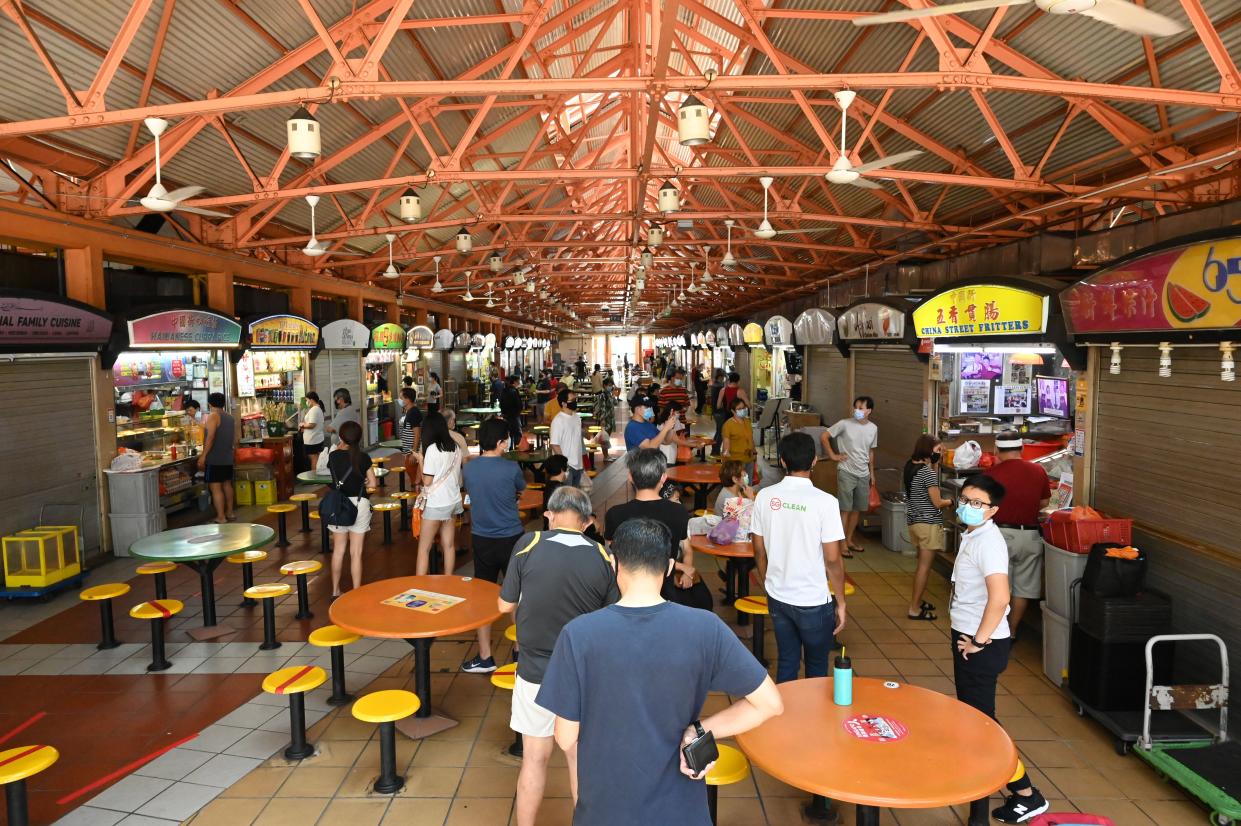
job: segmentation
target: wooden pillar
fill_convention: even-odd
[[[363,303],[362,296],[359,294],[346,297],[347,307],[347,318],[363,323]]]
[[[394,301],[386,305],[386,317],[388,322],[400,324],[401,320],[401,309],[399,304]]]
[[[297,287],[290,290],[290,313],[310,320],[312,316],[312,294],[309,287]]]
[[[207,272],[207,305],[216,310],[227,315],[233,315],[235,306],[234,297],[234,281],[232,272]]]
[[[78,248],[65,248],[63,252],[65,273],[66,293],[68,298],[88,304],[102,310],[106,310],[106,292],[103,271],[103,258],[102,249],[96,246],[89,246]]]
[[[425,306],[418,306],[414,308],[415,325],[428,325],[428,312]]]

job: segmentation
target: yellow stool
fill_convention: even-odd
[[[765,617],[769,614],[767,596],[743,596],[736,599],[734,606],[739,613],[743,613],[753,617],[752,640],[752,650],[756,659],[766,668],[768,663],[764,655],[764,635]]]
[[[391,545],[393,541],[391,520],[393,511],[398,511],[401,507],[400,503],[395,501],[377,502],[371,506],[372,512],[379,512],[383,514],[384,527],[382,544],[387,545]]]
[[[714,766],[707,772],[705,780],[708,790],[708,802],[712,825],[716,824],[717,820],[718,786],[735,784],[746,779],[750,773],[748,761],[741,751],[729,745],[720,744],[718,748],[719,754]]]
[[[131,608],[129,614],[132,618],[149,621],[151,626],[152,663],[148,666],[147,671],[162,671],[171,667],[171,662],[165,657],[164,634],[166,621],[183,610],[185,605],[180,601],[173,599],[145,601]]]
[[[399,530],[404,531],[411,531],[411,526],[410,511],[411,503],[417,499],[420,493],[413,491],[405,491],[391,494],[391,498],[400,502],[400,517]]]
[[[112,608],[112,600],[131,591],[130,585],[123,583],[109,583],[91,587],[80,592],[79,598],[84,601],[94,601],[99,602],[101,619],[101,640],[96,647],[101,650],[114,649],[120,644],[115,637]]]
[[[845,596],[852,596],[856,591],[855,583],[846,574],[845,583],[845,588],[844,590]]]
[[[278,532],[277,547],[288,547],[290,544],[287,537],[287,513],[291,512],[297,509],[296,505],[289,503],[270,504],[266,509],[268,513],[274,513],[278,515]]]
[[[274,603],[276,598],[289,594],[292,589],[287,583],[273,583],[249,587],[244,592],[245,597],[252,600],[262,600],[263,607],[264,641],[260,646],[260,650],[273,650],[281,646],[275,635],[275,612]]]
[[[507,626],[504,633],[505,638],[515,643],[517,642],[517,625],[513,624]]]
[[[295,619],[308,619],[313,618],[313,613],[309,610],[308,597],[308,575],[322,570],[322,564],[316,560],[299,560],[285,563],[279,569],[282,576],[294,575],[298,599],[298,611],[295,615]]]
[[[262,688],[265,692],[276,695],[288,695],[290,702],[291,742],[284,752],[285,758],[289,760],[301,760],[314,755],[314,747],[307,742],[306,735],[304,694],[326,682],[326,672],[320,667],[308,665],[283,668],[269,675],[262,681]]]
[[[232,564],[242,565],[243,593],[254,586],[253,571],[253,563],[267,560],[267,552],[260,550],[250,550],[226,556],[226,561]],[[240,603],[242,607],[254,607],[255,601],[246,596]]]
[[[290,501],[299,503],[302,517],[302,522],[301,533],[311,532],[309,503],[318,499],[318,495],[311,493],[297,493],[289,497]]]
[[[343,650],[344,646],[358,641],[361,637],[334,625],[328,625],[311,631],[307,641],[313,646],[329,648],[331,660],[332,695],[327,702],[332,705],[346,705],[355,699],[346,690]]]
[[[0,753],[0,784],[5,786],[6,803],[9,826],[28,826],[29,820],[26,783],[26,779],[48,768],[58,760],[59,754],[55,748],[47,745],[27,745],[6,750]]]
[[[515,686],[517,663],[513,662],[500,667],[491,674],[491,683],[498,688],[511,691]],[[521,733],[516,731],[514,742],[506,749],[506,753],[521,760],[524,754],[524,746]],[[514,631],[516,626],[510,626]]]
[[[419,698],[414,693],[403,690],[385,690],[369,694],[359,699],[352,707],[352,716],[361,721],[379,724],[380,742],[380,775],[374,786],[375,792],[381,794],[395,794],[405,785],[405,778],[397,774],[395,762],[395,721],[408,717],[416,713],[420,707]]]
[[[176,563],[163,561],[144,563],[136,568],[135,572],[140,575],[150,575],[154,576],[155,599],[168,599],[166,580],[166,575],[176,569]]]
[[[320,523],[321,545],[321,552],[326,554],[331,553],[332,545],[327,525],[322,519],[320,514],[317,510],[310,512],[310,519]]]

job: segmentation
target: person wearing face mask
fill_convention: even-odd
[[[922,600],[936,553],[944,549],[944,524],[941,509],[953,505],[953,501],[941,495],[937,465],[941,457],[939,440],[926,433],[917,439],[911,458],[905,464],[903,476],[907,507],[907,522],[910,538],[917,554],[917,568],[914,576],[912,596],[907,615],[909,619],[932,621],[936,619],[935,605]]]
[[[615,407],[620,395],[620,390],[615,385],[613,379],[609,376],[603,380],[601,391],[596,395],[592,414],[600,429],[600,436],[599,441],[603,451],[603,459],[607,462],[609,450],[611,435],[615,430]]]
[[[752,426],[749,416],[749,405],[744,399],[736,398],[733,402],[731,418],[723,424],[722,432],[721,453],[726,459],[739,461],[753,473],[753,463],[756,456]]]
[[[685,410],[689,404],[689,394],[686,384],[686,371],[678,366],[673,373],[672,380],[659,391],[658,403],[661,411],[666,409],[673,404],[677,405],[679,410]]]
[[[875,453],[878,441],[878,428],[870,419],[875,404],[870,396],[859,396],[854,401],[852,417],[838,421],[821,436],[822,444],[829,458],[838,463],[837,474],[837,489],[846,535],[846,556],[866,550],[856,541],[856,532],[862,513],[869,511],[869,495],[872,482],[875,478]],[[832,444],[833,438],[842,451],[837,453]]]
[[[583,471],[583,454],[584,450],[581,420],[577,413],[576,395],[566,386],[561,386],[558,396],[561,409],[551,422],[549,430],[549,444],[553,454],[565,456],[568,462],[568,471],[567,484],[573,487],[580,487]]]
[[[676,423],[674,418],[664,422],[663,428],[659,428],[654,424],[655,410],[643,399],[632,405],[633,417],[627,425],[625,431],[625,442],[627,451],[632,451],[639,448],[656,448],[661,445],[668,432],[671,432]]]
[[[1005,496],[1004,486],[991,477],[980,474],[969,478],[963,486],[956,510],[963,532],[953,570],[950,612],[951,640],[956,698],[995,720],[995,700],[998,677],[1006,669],[1011,645],[1011,635],[1007,616],[1009,612],[1009,555],[1004,536],[992,520]],[[1009,796],[1003,805],[992,812],[994,819],[1006,823],[1023,823],[1047,810],[1048,802],[1032,785],[1020,762],[1017,774],[1008,785]],[[975,810],[986,807],[986,799],[972,805],[970,822],[976,822]]]
[[[742,498],[751,500],[755,499],[755,492],[750,486],[750,476],[743,463],[732,460],[727,460],[722,463],[720,470],[720,482],[722,487],[717,497],[713,512],[716,516],[723,517],[726,503],[730,498]]]
[[[351,395],[346,388],[339,388],[333,392],[333,400],[335,412],[331,422],[325,429],[327,433],[332,435],[335,443],[339,443],[340,438],[339,434],[341,426],[346,422],[353,421],[361,426],[361,420],[357,408],[353,406]]]
[[[717,390],[713,401],[716,426],[713,448],[714,455],[720,455],[723,436],[723,427],[730,417],[734,402],[739,399],[749,403],[748,394],[740,385],[741,377],[739,373],[729,372],[722,386]]]

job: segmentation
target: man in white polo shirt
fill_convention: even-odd
[[[804,651],[806,677],[826,677],[835,634],[845,627],[844,579],[845,573],[840,549],[844,534],[836,498],[812,485],[809,476],[817,457],[813,437],[803,433],[791,433],[780,440],[778,454],[786,475],[779,483],[759,490],[755,499],[751,527],[756,564],[767,594],[769,611],[777,641],[778,659],[776,682],[796,680]]]

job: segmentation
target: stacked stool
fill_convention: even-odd
[[[306,740],[305,707],[304,694],[323,684],[326,680],[326,672],[320,667],[307,665],[284,668],[269,675],[263,680],[262,688],[265,692],[276,695],[288,695],[290,703],[290,720],[291,742],[284,752],[285,758],[289,760],[302,760],[314,755],[314,747]]]
[[[331,660],[332,695],[327,702],[332,705],[346,705],[355,699],[346,690],[344,658],[344,646],[358,641],[361,637],[334,625],[329,625],[313,630],[309,636],[308,641],[312,646],[329,648]]]
[[[243,607],[252,607],[256,604],[254,600],[244,594],[254,586],[253,569],[253,563],[267,560],[267,552],[260,550],[249,550],[243,552],[232,554],[226,557],[226,561],[232,564],[240,565],[242,569],[243,588],[243,601],[239,604]]]
[[[166,670],[171,667],[171,662],[165,657],[165,631],[166,621],[183,610],[185,605],[180,601],[173,599],[158,599],[141,603],[130,609],[129,615],[133,618],[150,622],[151,630],[152,661],[147,670],[152,672]]]
[[[167,590],[166,575],[176,569],[176,564],[172,562],[162,561],[144,563],[136,568],[135,572],[140,575],[149,575],[154,577],[154,590],[156,599],[166,599],[168,595]]]
[[[300,560],[284,563],[279,570],[282,575],[295,575],[298,604],[298,611],[295,615],[295,619],[309,619],[314,617],[313,613],[309,610],[308,587],[308,575],[320,571],[323,567],[321,563],[316,560]]]
[[[260,650],[273,650],[281,646],[275,635],[275,611],[274,602],[277,597],[284,596],[290,593],[292,589],[287,583],[273,583],[253,586],[244,591],[246,598],[253,600],[261,600],[263,604],[264,641],[260,646]]]
[[[112,607],[112,600],[127,593],[132,589],[125,583],[109,583],[91,587],[80,592],[79,597],[82,601],[94,601],[100,604],[101,634],[101,640],[97,645],[98,650],[106,650],[115,648],[120,644],[115,638]]]
[[[397,774],[396,767],[395,722],[413,715],[420,709],[420,702],[416,694],[403,690],[385,690],[369,694],[356,701],[351,710],[354,718],[364,722],[377,723],[379,727],[380,741],[380,775],[374,786],[375,792],[381,794],[395,794],[405,785],[405,778]]]

